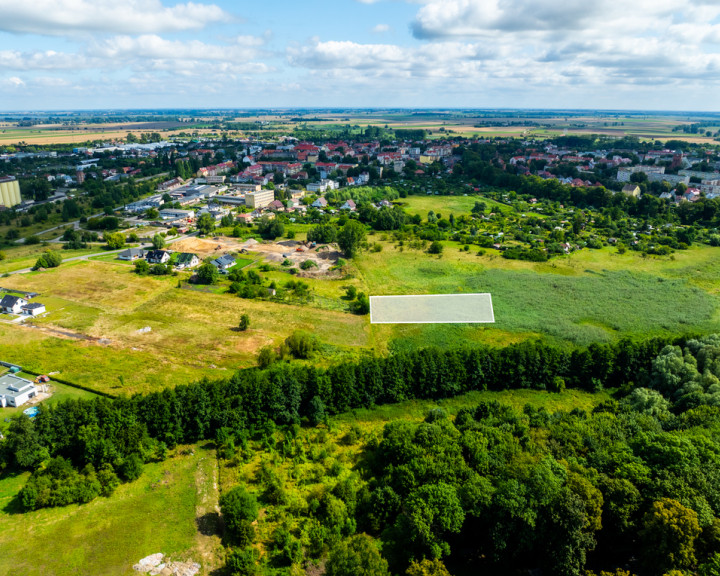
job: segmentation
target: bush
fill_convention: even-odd
[[[305,260],[300,264],[300,268],[303,270],[308,270],[312,268],[316,268],[318,267],[316,263],[312,260]]]
[[[249,314],[242,314],[240,319],[239,326],[239,330],[242,331],[246,331],[250,324]]]
[[[316,342],[313,335],[304,331],[295,331],[284,341],[295,358],[308,359],[316,348]]]
[[[440,242],[436,240],[431,243],[428,249],[428,253],[440,255],[443,251],[443,246]]]
[[[41,255],[36,262],[34,269],[45,268],[51,268],[58,267],[62,262],[62,256],[60,252],[49,250]]]
[[[219,501],[227,535],[231,541],[246,546],[252,542],[254,535],[254,529],[252,522],[257,518],[259,507],[256,497],[252,494],[248,492],[244,486],[238,486],[222,495]]]

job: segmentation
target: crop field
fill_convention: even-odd
[[[209,574],[212,564],[205,561],[206,545],[196,528],[196,509],[202,491],[213,483],[197,473],[215,462],[214,452],[197,445],[192,449],[180,448],[164,462],[147,464],[142,476],[136,482],[121,485],[110,498],[100,497],[87,504],[19,513],[16,495],[28,479],[28,473],[0,476],[0,546],[13,552],[0,556],[0,573],[9,576],[74,576],[80,574],[91,574],[95,576],[116,576],[137,574],[131,567],[142,558],[153,553],[161,552],[178,561],[195,560],[206,566],[200,574]]]

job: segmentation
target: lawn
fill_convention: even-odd
[[[0,555],[0,573],[9,576],[75,576],[80,575],[113,576],[137,574],[131,566],[145,556],[160,552],[179,560],[199,560],[202,552],[198,547],[198,538],[195,520],[199,486],[196,486],[196,471],[203,461],[214,457],[214,453],[195,445],[194,450],[180,449],[164,462],[147,464],[140,479],[130,484],[121,485],[110,498],[98,498],[88,504],[46,509],[18,514],[16,495],[27,479],[28,474],[0,476],[0,545],[11,553]]]
[[[446,218],[452,213],[457,217],[463,214],[469,216],[472,209],[476,202],[484,202],[490,211],[497,208],[503,209],[506,211],[511,210],[510,206],[495,201],[480,195],[476,195],[443,196],[431,194],[429,195],[412,195],[400,200],[408,214],[418,214],[426,220],[428,212],[432,210],[437,214],[439,213]]]

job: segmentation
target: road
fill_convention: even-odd
[[[63,263],[81,260],[87,260],[93,257],[101,256],[118,253],[123,251],[128,248],[123,248],[118,250],[104,251],[96,253],[79,256],[63,259],[62,263]],[[169,245],[175,242],[189,238],[197,235],[197,231],[180,236],[171,240],[166,241],[166,245]],[[7,274],[11,275],[31,272],[34,268],[26,268],[9,272]],[[149,248],[153,245],[150,242],[145,244],[142,244],[138,247],[145,249]]]

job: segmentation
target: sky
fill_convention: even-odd
[[[168,0],[0,0],[0,111],[90,109],[328,107],[629,109],[716,111],[720,109],[720,0],[352,0],[226,0],[179,2]]]

